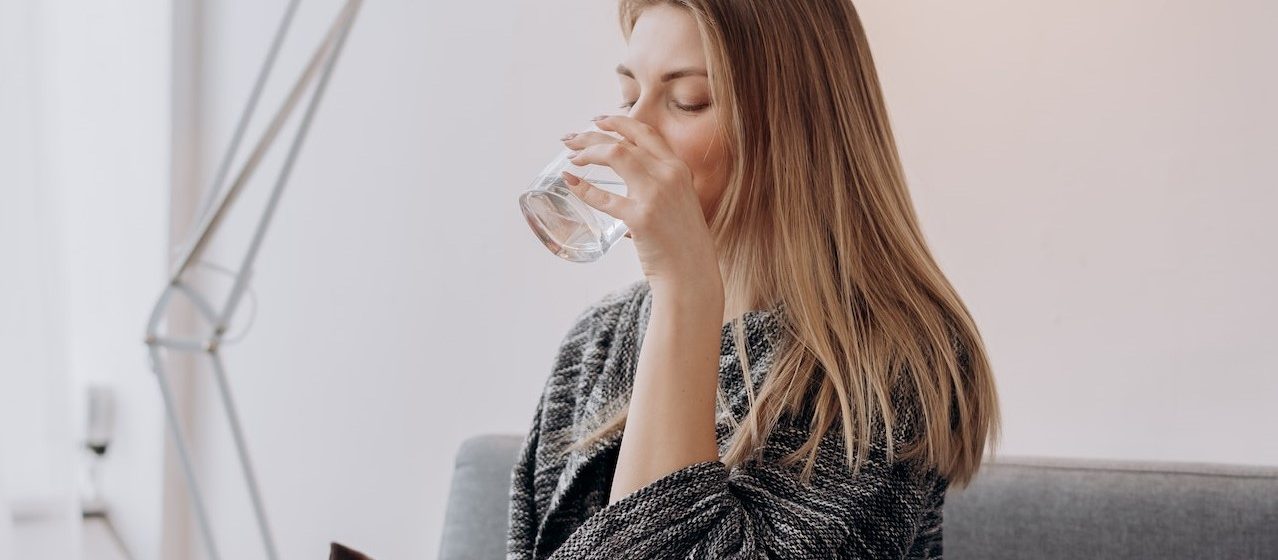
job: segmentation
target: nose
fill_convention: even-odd
[[[641,98],[630,107],[627,116],[660,130],[656,107],[651,107],[647,100]]]

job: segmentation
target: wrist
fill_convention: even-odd
[[[711,275],[704,275],[676,281],[658,281],[650,280],[649,284],[654,300],[662,300],[685,305],[689,304],[714,305],[723,306],[725,301],[725,292],[718,273]]]
[[[717,266],[712,268],[704,267],[698,267],[696,272],[685,271],[677,276],[663,277],[649,277],[648,282],[654,297],[668,297],[672,299],[705,299],[716,300],[722,303],[725,293],[724,286],[720,271]]]
[[[717,327],[721,324],[725,306],[724,292],[721,285],[679,284],[677,285],[652,286],[652,298],[654,311],[663,314],[669,313],[686,318],[696,317],[703,318],[707,324],[712,324]]]

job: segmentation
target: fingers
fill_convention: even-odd
[[[631,149],[623,157],[630,158],[632,157],[643,162],[644,158],[643,150],[631,142],[616,137],[607,133],[595,131],[575,133],[564,138],[562,144],[575,151],[580,152],[593,146],[606,146],[619,143],[623,145],[615,149]],[[576,165],[581,166],[593,163],[600,163],[599,159],[613,159],[608,155],[613,148],[604,148],[590,151],[584,159],[571,158],[571,161]],[[644,162],[642,167],[647,168],[648,164]],[[615,168],[619,172],[623,172],[619,169]]]
[[[595,131],[582,132],[574,133],[570,136],[566,136],[563,140],[564,145],[574,149],[578,149],[597,144],[619,142],[621,139],[607,133]]]
[[[654,127],[631,117],[623,115],[600,115],[594,122],[596,127],[602,130],[616,132],[626,139],[647,151],[660,158],[674,158],[674,154],[665,140]]]
[[[632,201],[625,197],[600,188],[567,171],[562,171],[562,176],[569,189],[583,202],[589,206],[624,222],[629,214]]]
[[[602,165],[612,168],[617,174],[624,178],[628,186],[637,184],[638,179],[650,175],[649,170],[650,157],[640,151],[641,149],[627,142],[608,142],[587,146],[577,151],[575,156],[569,157],[569,161],[575,166],[583,166],[591,164]]]

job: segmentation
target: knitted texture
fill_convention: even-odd
[[[811,480],[801,483],[797,467],[781,467],[778,459],[799,448],[809,437],[806,421],[785,421],[778,425],[764,446],[760,459],[729,469],[720,461],[702,462],[674,471],[610,505],[608,499],[622,434],[611,435],[583,450],[569,447],[627,404],[651,307],[651,292],[645,279],[614,290],[582,312],[562,340],[512,475],[507,560],[582,559],[939,559],[942,555],[942,511],[947,481],[933,469],[916,470],[901,462],[887,462],[882,430],[855,475],[847,463],[842,432],[832,428],[822,439]],[[743,316],[751,381],[757,389],[780,347],[782,307],[748,311]],[[728,409],[720,409],[717,430],[720,453],[725,452],[732,432],[725,415],[743,418],[749,403],[730,323],[723,326],[719,378]],[[897,412],[910,419],[908,407]]]

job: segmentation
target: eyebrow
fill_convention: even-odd
[[[706,70],[699,68],[688,67],[668,72],[662,75],[661,82],[666,82],[683,77],[699,75],[708,77]],[[621,75],[627,76],[634,79],[635,77],[632,71],[623,64],[619,64],[616,68],[616,72]]]

